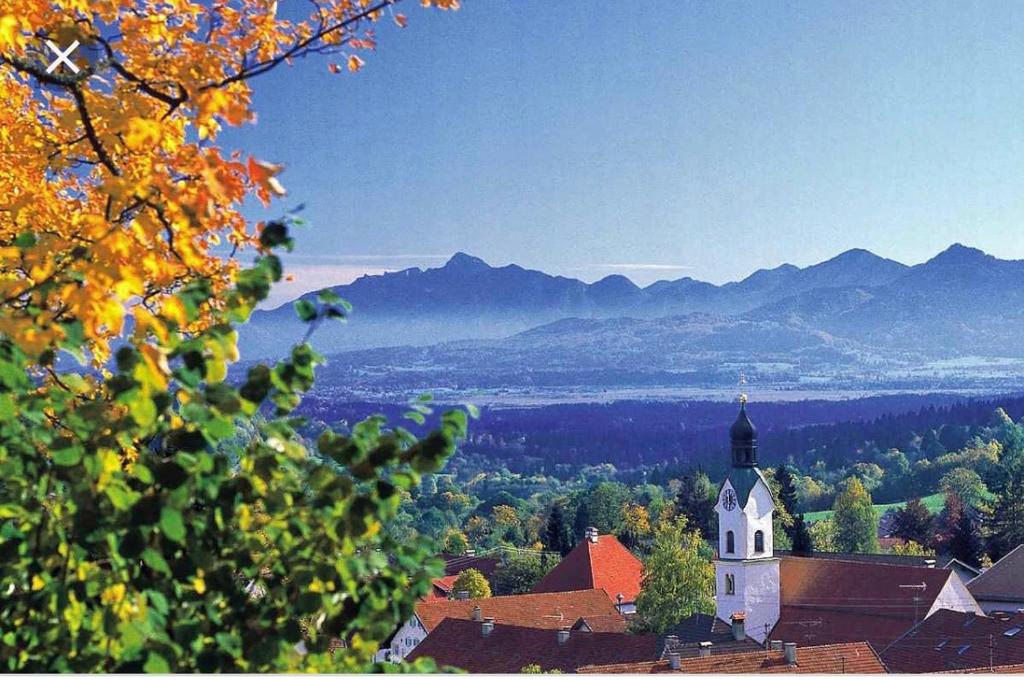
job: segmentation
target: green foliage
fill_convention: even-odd
[[[895,545],[892,550],[892,553],[896,555],[909,556],[925,556],[930,554],[924,546],[912,540],[905,543]]]
[[[809,525],[809,532],[813,549],[818,552],[830,553],[839,552],[836,524],[833,516],[828,516]]]
[[[644,563],[640,593],[637,598],[637,610],[634,629],[662,634],[683,619],[695,613],[715,613],[714,596],[715,572],[709,551],[698,531],[689,529],[685,517],[661,523],[656,527],[653,549]]]
[[[620,483],[602,482],[591,488],[582,496],[577,512],[576,533],[578,538],[582,537],[583,533],[587,526],[596,527],[601,534],[617,534],[621,532],[624,523],[623,508],[630,498],[629,492],[626,486]],[[581,517],[586,520],[581,527]]]
[[[454,555],[464,555],[469,546],[468,540],[466,536],[463,532],[454,529],[450,529],[445,536],[442,548],[443,552]]]
[[[991,527],[991,535],[988,548],[991,559],[998,560],[1017,546],[1024,543],[1024,468],[1014,471],[1009,481],[995,503],[990,523]]]
[[[564,503],[556,501],[552,506],[545,528],[544,543],[546,550],[565,556],[572,550],[574,544],[571,530],[565,518]]]
[[[496,595],[511,595],[529,593],[532,589],[554,565],[558,560],[547,560],[547,554],[542,554],[526,552],[513,552],[506,555],[494,575]]]
[[[948,472],[940,479],[939,488],[943,493],[953,493],[960,497],[969,508],[979,509],[986,507],[992,497],[985,483],[976,471],[968,468],[958,467]]]
[[[695,471],[682,476],[676,498],[676,509],[678,514],[686,518],[692,527],[698,530],[705,540],[714,540],[717,529],[717,517],[714,511],[714,507],[717,499],[717,488],[703,471]]]
[[[115,370],[101,378],[88,371],[54,374],[34,364],[11,340],[0,339],[0,578],[2,585],[0,653],[4,670],[73,672],[364,671],[372,668],[372,655],[398,622],[407,618],[441,569],[429,540],[398,541],[380,530],[398,511],[400,495],[416,487],[422,474],[438,470],[466,433],[467,413],[445,412],[437,429],[421,439],[375,416],[353,426],[347,435],[324,431],[311,454],[295,431],[303,422],[291,415],[323,359],[305,342],[294,347],[288,358],[273,366],[253,365],[238,388],[224,381],[236,336],[232,323],[242,321],[280,277],[280,261],[268,254],[239,276],[237,286],[220,305],[212,305],[208,285],[193,283],[177,295],[190,323],[204,314],[214,318],[205,331],[186,334],[168,318],[169,337],[136,336],[118,351]],[[336,301],[314,307],[310,322],[331,317]],[[262,234],[287,243],[287,232],[275,227]]]
[[[919,497],[907,502],[905,506],[897,510],[893,521],[892,534],[909,542],[924,546],[931,545],[934,529],[934,517]]]
[[[812,554],[814,549],[814,544],[809,530],[805,522],[804,515],[800,514],[794,517],[794,522],[791,528],[792,543],[791,548],[794,554],[808,556]]]
[[[471,567],[461,572],[453,585],[452,590],[456,594],[464,592],[468,593],[470,598],[474,599],[491,597],[491,591],[490,584],[480,571]]]
[[[878,517],[873,507],[870,494],[857,476],[847,479],[845,487],[837,497],[833,508],[835,525],[835,543],[839,552],[862,553],[876,553],[880,550],[877,536],[878,526]]]

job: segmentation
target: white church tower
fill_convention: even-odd
[[[729,623],[735,614],[743,613],[745,634],[759,642],[763,642],[780,617],[780,560],[773,555],[773,515],[775,504],[771,491],[757,465],[757,433],[746,412],[746,396],[741,396],[740,412],[730,431],[732,450],[732,463],[728,476],[721,487],[715,508],[719,521],[718,558],[715,563],[716,573],[716,606],[718,618]]]

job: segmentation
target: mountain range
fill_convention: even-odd
[[[372,348],[429,346],[464,340],[503,341],[508,347],[560,336],[564,344],[588,345],[596,334],[607,334],[610,327],[623,338],[644,336],[656,327],[702,333],[704,352],[734,351],[755,355],[775,347],[763,333],[804,338],[813,345],[855,348],[860,356],[878,355],[884,359],[901,352],[931,357],[996,356],[1024,357],[1024,261],[1002,260],[957,243],[923,264],[908,266],[861,249],[850,250],[824,262],[803,269],[789,264],[755,272],[741,281],[718,285],[687,278],[657,282],[641,289],[623,275],[613,275],[591,283],[511,265],[496,268],[471,255],[457,253],[443,267],[424,269],[413,268],[363,278],[332,289],[355,306],[348,324],[325,324],[315,335],[318,348],[326,354]],[[266,358],[280,355],[304,331],[289,303],[273,310],[257,312],[241,333],[243,357]]]

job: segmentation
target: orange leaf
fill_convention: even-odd
[[[349,57],[347,64],[349,71],[354,72],[358,71],[364,64],[364,61],[357,56],[353,55]]]

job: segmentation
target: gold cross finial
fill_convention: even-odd
[[[742,391],[743,386],[747,383],[746,377],[744,373],[740,372],[739,380],[739,384],[741,389],[739,400],[741,404],[746,404],[748,399],[747,394]]]

